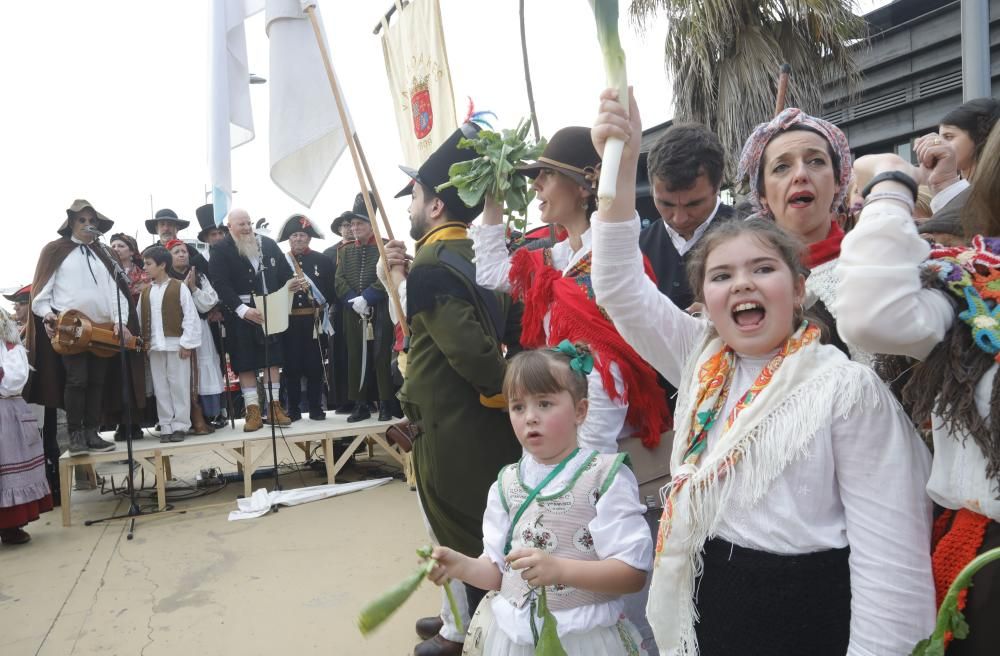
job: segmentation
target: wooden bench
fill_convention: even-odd
[[[249,498],[253,491],[252,474],[262,466],[273,465],[270,426],[266,425],[260,430],[249,433],[243,432],[243,420],[238,420],[234,430],[228,426],[206,436],[187,436],[184,442],[160,443],[156,437],[133,441],[133,455],[137,464],[155,477],[159,510],[166,509],[166,481],[170,478],[168,456],[203,452],[213,452],[235,461],[244,478],[244,495]],[[346,418],[330,413],[325,421],[300,420],[287,427],[276,427],[276,439],[297,443],[321,442],[324,456],[328,483],[334,483],[336,476],[360,447],[376,443],[408,473],[410,457],[385,441],[385,430],[397,420],[382,422],[372,419],[355,423],[347,423]],[[67,451],[61,455],[59,462],[63,527],[71,525],[70,501],[72,490],[72,467],[127,459],[127,446],[125,442],[117,442],[115,451],[88,453],[72,456]],[[334,460],[333,440],[353,437],[346,451]],[[109,440],[112,435],[108,432],[104,437]]]

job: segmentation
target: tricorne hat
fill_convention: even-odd
[[[466,122],[458,129],[428,157],[418,170],[400,165],[400,169],[411,178],[412,182],[402,189],[395,197],[400,197],[412,194],[413,183],[421,183],[434,192],[443,202],[450,218],[469,223],[483,211],[484,199],[475,206],[470,208],[461,200],[455,187],[446,188],[440,192],[435,191],[437,186],[449,181],[449,170],[452,164],[473,159],[479,156],[475,150],[458,148],[458,143],[463,138],[474,138],[481,128],[474,123]]]
[[[201,229],[196,238],[203,243],[207,243],[206,237],[208,232],[215,229],[220,229],[228,234],[228,227],[225,225],[216,225],[214,215],[214,208],[213,204],[207,204],[196,208],[196,216]]]
[[[517,170],[529,178],[536,178],[542,168],[548,168],[559,172],[569,177],[582,187],[592,192],[596,191],[597,181],[601,159],[593,145],[589,127],[570,126],[557,131],[547,143],[541,155],[535,162],[518,166]]]
[[[90,202],[84,199],[76,199],[73,203],[66,211],[67,215],[66,219],[57,231],[62,237],[69,237],[72,233],[72,227],[69,220],[77,213],[88,208],[94,212],[97,218],[97,228],[102,234],[110,231],[114,224],[114,222],[96,210]]]
[[[157,235],[157,222],[161,220],[167,220],[175,222],[178,226],[178,231],[185,229],[190,225],[190,221],[180,219],[176,213],[171,209],[166,208],[157,211],[153,219],[146,220],[145,223],[146,228],[149,234]]]
[[[320,233],[311,220],[302,214],[297,213],[290,216],[283,225],[281,229],[277,240],[279,243],[285,241],[293,234],[297,232],[303,232],[313,238],[320,239],[324,239],[324,236]]]
[[[16,303],[24,303],[28,301],[30,297],[32,287],[29,283],[11,294],[4,294],[3,297],[9,301]]]

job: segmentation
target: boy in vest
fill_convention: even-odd
[[[199,346],[201,339],[201,323],[190,292],[186,286],[169,275],[172,259],[171,255],[163,246],[152,246],[143,253],[144,269],[152,279],[152,284],[140,294],[139,311],[142,337],[147,348],[161,434],[160,442],[181,442],[190,428],[190,388],[191,383],[190,354]]]

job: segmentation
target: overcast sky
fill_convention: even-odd
[[[114,230],[138,236],[140,248],[154,241],[142,224],[155,210],[168,207],[193,223],[181,236],[193,239],[198,230],[194,214],[209,184],[207,161],[208,74],[207,45],[209,0],[51,0],[45,3],[5,3],[0,39],[4,91],[0,111],[0,174],[3,184],[5,234],[0,240],[0,290],[30,282],[40,248],[54,237],[73,199],[83,197],[115,222]],[[408,180],[396,167],[401,160],[381,45],[371,29],[392,0],[320,1],[333,60],[357,129],[397,237],[407,235],[406,200],[388,201]],[[495,127],[511,127],[528,112],[521,60],[517,0],[440,0],[458,116],[464,117],[470,96],[478,110],[492,110],[500,117]],[[589,3],[584,0],[528,1],[527,38],[536,106],[543,135],[568,125],[588,125],[593,121],[598,93],[604,88],[604,71]],[[233,151],[234,206],[246,207],[254,218],[267,217],[274,233],[289,215],[302,211],[329,233],[330,220],[351,206],[359,185],[346,150],[311,208],[304,208],[274,186],[268,174],[268,95],[265,85],[251,87],[257,139]],[[661,59],[667,24],[662,20],[642,34],[628,24],[622,0],[622,40],[626,51],[630,83],[634,84],[646,127],[672,117],[669,87]],[[267,41],[261,13],[246,22],[251,71],[268,77]],[[885,4],[885,0],[862,0],[861,10]],[[314,248],[325,249],[331,242],[314,242]]]

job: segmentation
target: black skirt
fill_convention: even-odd
[[[267,338],[267,348],[265,354],[265,339],[262,327],[249,321],[244,320],[233,314],[227,314],[225,321],[226,330],[225,343],[230,359],[230,363],[234,374],[249,371],[258,371],[269,366],[280,366],[284,364],[284,355],[282,341],[282,335],[273,335]]]
[[[778,555],[740,547],[720,539],[712,539],[703,547],[704,570],[696,585],[696,603],[699,619],[695,627],[701,656],[796,656],[843,656],[847,650],[850,636],[851,596],[848,547],[807,554]]]

